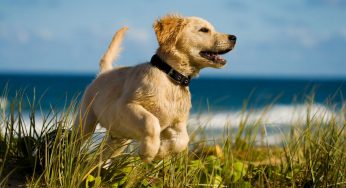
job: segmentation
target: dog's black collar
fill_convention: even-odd
[[[167,74],[170,78],[178,84],[185,87],[189,85],[191,78],[190,76],[187,77],[175,70],[169,65],[162,60],[161,59],[156,53],[155,55],[153,55],[150,62],[151,64]]]

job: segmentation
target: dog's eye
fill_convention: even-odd
[[[207,33],[209,32],[209,29],[205,27],[203,27],[198,31],[202,32]]]

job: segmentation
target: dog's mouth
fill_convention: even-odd
[[[204,58],[213,62],[214,63],[224,65],[228,62],[224,58],[220,56],[224,54],[225,54],[233,49],[231,49],[231,48],[229,49],[216,52],[210,51],[202,51],[200,52],[200,56]]]

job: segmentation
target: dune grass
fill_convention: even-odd
[[[53,107],[47,114],[41,110],[37,99],[27,99],[24,94],[19,94],[7,107],[0,110],[1,115],[0,130],[0,187],[16,186],[35,187],[280,187],[346,187],[346,123],[344,118],[339,118],[346,115],[345,109],[337,110],[334,116],[326,122],[320,120],[324,117],[317,117],[312,114],[308,115],[306,122],[292,125],[291,134],[285,138],[283,143],[273,146],[266,144],[265,136],[259,144],[257,135],[266,135],[265,126],[261,118],[254,122],[248,122],[250,114],[245,115],[236,130],[226,126],[217,140],[208,137],[208,132],[202,128],[190,131],[191,139],[189,149],[175,156],[148,164],[143,163],[136,154],[136,144],[131,144],[124,154],[113,159],[106,164],[100,160],[100,154],[105,147],[104,141],[97,141],[96,137],[91,138],[80,148],[78,139],[70,129],[75,112],[76,107],[75,103],[69,104],[61,112],[56,112]],[[29,114],[23,113],[23,108],[26,104],[31,109]],[[24,121],[24,115],[30,119],[29,123]]]

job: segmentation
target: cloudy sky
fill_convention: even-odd
[[[195,0],[186,1],[132,0],[125,1],[107,0],[98,1],[92,0],[79,1],[75,0],[0,0],[0,73],[25,73],[30,72],[47,73],[96,73],[98,69],[98,61],[107,47],[114,31],[126,24],[130,29],[123,44],[124,50],[117,64],[124,65],[132,65],[149,60],[157,47],[156,39],[151,25],[155,19],[168,13],[178,13],[188,16],[199,16],[211,22],[217,30],[236,35],[238,39],[236,49],[226,56],[229,62],[226,68],[219,70],[211,69],[202,71],[202,75],[213,76],[277,76],[300,77],[346,77],[346,0],[267,0],[262,1],[252,0],[221,0],[217,1]]]

